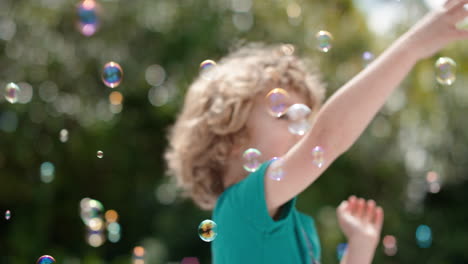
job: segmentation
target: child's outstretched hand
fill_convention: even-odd
[[[379,241],[384,215],[383,210],[380,206],[376,206],[376,203],[372,200],[365,201],[364,199],[360,198],[359,199],[354,196],[350,196],[348,200],[342,202],[337,210],[338,221],[342,230],[349,241],[359,241],[360,244],[370,245],[376,247]]]
[[[441,9],[430,12],[407,32],[405,40],[410,45],[412,53],[416,55],[416,59],[423,59],[431,56],[448,44],[456,40],[468,39],[468,30],[460,29],[456,27],[456,24],[468,16],[468,8],[464,7],[464,5],[468,5],[468,0],[447,0],[443,7]]]

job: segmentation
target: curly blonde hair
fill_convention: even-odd
[[[211,78],[204,78],[200,76],[192,83],[187,92],[182,110],[168,134],[169,145],[165,155],[167,163],[168,174],[176,177],[178,186],[183,190],[186,196],[190,196],[199,207],[206,210],[212,210],[217,199],[224,190],[223,178],[227,164],[229,155],[234,144],[245,142],[248,137],[246,129],[246,122],[252,109],[254,98],[260,93],[276,87],[285,87],[307,98],[307,104],[312,107],[313,112],[320,107],[325,93],[325,88],[316,70],[311,70],[311,66],[294,55],[294,48],[291,44],[269,45],[254,43],[240,47],[219,61]]]

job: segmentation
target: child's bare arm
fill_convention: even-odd
[[[448,0],[443,9],[431,12],[397,40],[371,64],[336,92],[325,104],[317,115],[312,128],[284,157],[283,168],[287,175],[280,181],[266,181],[266,199],[269,211],[273,212],[283,204],[301,192],[317,179],[330,164],[353,144],[361,134],[392,92],[420,59],[427,58],[448,44],[457,40],[468,39],[468,31],[458,29],[454,25],[468,15],[468,11],[463,6],[468,0]],[[319,168],[313,165],[311,151],[316,146],[320,146],[324,149],[325,164]]]
[[[348,241],[348,246],[344,255],[341,261],[341,264],[371,264],[374,256],[375,250],[379,242],[384,215],[381,207],[377,206],[373,200],[368,200],[367,203],[364,199],[351,196],[347,201],[343,201],[337,209],[337,215],[339,224]]]

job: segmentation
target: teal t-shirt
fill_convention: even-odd
[[[320,262],[320,245],[314,222],[312,218],[297,211],[295,206],[296,198],[294,198],[283,206],[280,218],[275,221],[269,215],[266,204],[264,190],[265,172],[271,161],[262,164],[260,168],[238,183],[225,190],[219,198],[214,209],[212,219],[217,225],[217,237],[211,244],[213,264],[247,263],[288,264],[308,264]]]

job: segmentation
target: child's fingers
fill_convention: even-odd
[[[384,213],[382,207],[378,206],[375,211],[374,219],[373,223],[380,233],[380,231],[382,227],[384,217]]]
[[[463,8],[464,4],[467,4],[468,2],[465,0],[448,0],[444,5],[444,7],[448,10],[452,10],[458,8]]]
[[[461,4],[458,4],[451,8],[448,12],[450,16],[450,20],[454,22],[455,23],[460,21],[465,18],[468,14],[468,10],[463,6],[468,4],[468,0],[464,0]]]
[[[347,211],[348,209],[349,211],[349,203],[346,201],[342,201],[338,207],[337,208],[337,214],[339,215]]]
[[[365,207],[365,200],[361,198],[360,197],[357,201],[357,206],[355,216],[359,217],[360,219],[363,216]]]
[[[374,218],[376,202],[372,200],[368,200],[367,203],[366,210],[365,208],[364,220],[370,222],[372,222],[373,218]]]
[[[352,215],[354,215],[356,210],[356,204],[357,200],[356,196],[353,195],[348,198],[349,210],[350,211]]]

